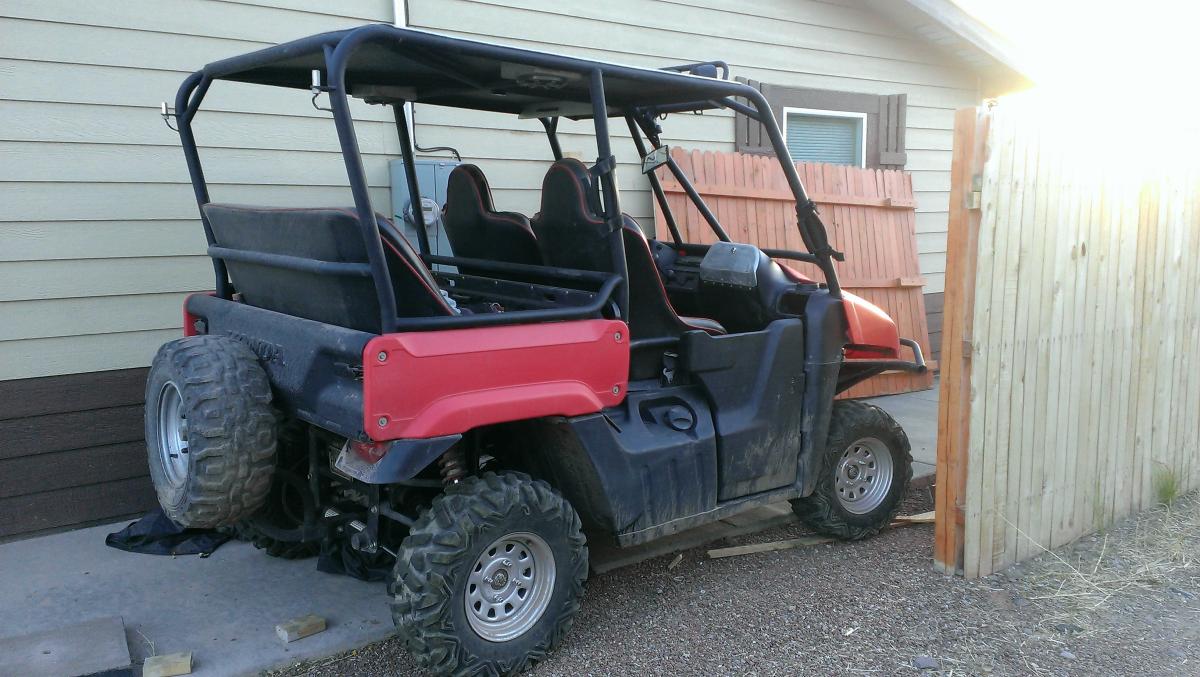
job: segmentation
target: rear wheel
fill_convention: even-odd
[[[270,556],[285,559],[301,559],[318,555],[321,547],[319,539],[304,540],[304,527],[307,521],[315,524],[317,517],[317,505],[308,483],[309,462],[307,444],[307,429],[304,424],[294,422],[281,428],[278,441],[277,466],[266,502],[259,512],[236,525],[235,532],[239,539],[250,542]]]
[[[146,390],[145,430],[150,473],[161,506],[168,517],[182,527],[211,528],[231,525],[262,507],[270,488],[276,453],[276,424],[269,382],[251,349],[232,338],[216,336],[193,336],[169,342],[160,348],[151,367]]]
[[[570,627],[578,608],[588,569],[588,551],[577,514],[560,494],[543,481],[535,481],[522,473],[485,474],[466,478],[446,489],[419,518],[401,545],[389,591],[392,597],[392,613],[400,637],[421,666],[441,674],[511,674],[521,672],[556,647]]]
[[[816,489],[810,496],[792,501],[793,510],[804,522],[818,532],[847,540],[856,540],[875,535],[889,525],[901,506],[912,476],[912,461],[909,441],[904,431],[889,414],[876,406],[858,401],[835,401],[831,418],[828,440]]]

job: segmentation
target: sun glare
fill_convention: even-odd
[[[1001,98],[1006,105],[1033,106],[1058,119],[1087,151],[1135,161],[1175,165],[1195,163],[1195,150],[1200,149],[1200,91],[1195,73],[1200,63],[1196,26],[1200,24],[1200,3],[1162,0],[1084,2],[1079,0],[954,0],[961,8],[978,18],[1008,42],[1019,69],[1036,84],[1035,90]]]

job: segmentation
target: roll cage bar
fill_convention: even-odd
[[[729,65],[718,61],[669,66],[656,71],[461,39],[413,29],[377,24],[300,39],[209,64],[186,78],[177,92],[173,114],[180,138],[214,267],[216,295],[229,300],[233,292],[225,263],[202,206],[211,202],[191,124],[213,80],[227,80],[311,90],[328,95],[381,314],[383,332],[507,323],[511,321],[567,319],[601,306],[612,293],[622,319],[628,321],[628,290],[620,205],[608,126],[609,117],[624,117],[640,157],[647,156],[646,139],[655,149],[662,148],[658,115],[728,108],[764,125],[796,202],[797,225],[807,252],[763,249],[766,255],[814,263],[822,271],[831,297],[842,297],[833,261],[844,259],[828,242],[827,234],[791,160],[784,138],[764,96],[756,88],[728,79]],[[369,103],[392,104],[410,193],[419,195],[405,104],[416,101],[502,112],[520,112],[504,99],[509,94],[465,74],[454,62],[454,58],[531,66],[586,79],[586,92],[574,91],[575,103],[591,105],[555,115],[540,116],[555,160],[563,158],[556,131],[560,117],[594,120],[598,158],[591,171],[599,180],[603,215],[611,230],[609,237],[616,280],[606,280],[595,303],[585,307],[539,311],[536,318],[481,315],[439,318],[400,318],[347,99],[362,85],[378,85],[383,93],[363,96]],[[731,240],[682,169],[668,153],[664,162],[720,241]],[[380,59],[401,57],[421,67],[425,87],[409,88],[377,67]],[[651,171],[646,173],[675,245],[686,247],[657,176]],[[413,210],[420,253],[427,260],[432,259],[421,209]],[[606,103],[606,83],[622,81],[621,101]],[[374,68],[351,62],[356,55],[374,49]],[[326,75],[326,86],[311,79],[316,70]],[[429,71],[441,77],[438,86],[429,86]],[[642,91],[668,92],[664,95],[642,97]],[[272,265],[291,265],[279,260]]]

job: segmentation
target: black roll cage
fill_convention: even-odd
[[[701,93],[695,100],[627,107],[622,112],[640,157],[648,155],[644,139],[655,149],[661,148],[659,115],[727,108],[763,124],[796,201],[797,225],[807,252],[763,249],[769,256],[813,263],[822,271],[831,297],[842,298],[833,262],[844,257],[830,246],[825,229],[800,180],[779,127],[762,92],[745,84],[728,79],[729,65],[718,61],[678,65],[656,70],[631,67],[480,42],[381,24],[375,24],[338,32],[316,35],[209,64],[186,78],[175,96],[174,115],[214,267],[216,296],[229,300],[233,292],[224,260],[238,255],[218,246],[202,207],[211,201],[191,124],[213,80],[232,80],[298,88],[292,77],[300,60],[319,54],[328,84],[313,83],[313,90],[327,93],[369,262],[342,270],[280,256],[258,262],[279,267],[301,267],[312,272],[368,275],[374,279],[383,332],[421,330],[533,321],[577,319],[606,304],[612,295],[622,319],[627,321],[629,301],[620,204],[608,126],[610,109],[606,102],[605,78],[633,79],[647,88],[674,87]],[[591,172],[599,180],[604,220],[609,224],[614,275],[606,277],[595,303],[580,307],[506,314],[424,318],[399,318],[380,233],[371,201],[348,100],[347,69],[351,57],[368,43],[412,49],[411,57],[442,73],[449,80],[482,88],[432,56],[447,53],[580,74],[587,78],[598,156]],[[411,196],[419,195],[412,142],[403,97],[378,102],[392,104]],[[682,169],[668,153],[665,163],[720,241],[731,240]],[[653,171],[646,173],[675,245],[686,247],[657,176]],[[413,210],[421,258],[431,263],[431,255],[422,212]],[[555,160],[562,159],[557,130],[559,117],[541,117]],[[579,271],[556,271],[570,278]]]

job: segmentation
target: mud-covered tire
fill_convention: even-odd
[[[826,449],[821,462],[818,481],[812,495],[791,501],[793,510],[805,524],[820,533],[846,540],[860,540],[877,534],[891,523],[903,503],[912,475],[912,460],[909,440],[901,427],[888,413],[876,406],[861,401],[839,401],[834,403]],[[846,490],[845,484],[839,485],[839,474],[843,472],[842,464],[856,446],[861,446],[866,439],[876,454],[882,454],[886,449],[892,468],[886,486],[868,512],[856,512],[847,507],[847,500],[838,494]]]
[[[579,605],[588,571],[588,550],[577,513],[561,495],[544,482],[516,472],[497,473],[487,472],[450,486],[422,513],[401,545],[389,590],[392,613],[398,635],[420,666],[442,675],[503,675],[520,673],[555,648],[570,628]],[[468,578],[489,547],[511,534],[535,534],[552,552],[554,578],[544,610],[521,635],[502,641],[487,641],[473,628],[468,616]]]
[[[270,489],[276,458],[276,421],[269,382],[254,353],[247,346],[231,338],[218,336],[195,336],[175,340],[160,347],[149,373],[146,391],[145,428],[150,474],[160,503],[167,516],[182,527],[213,528],[232,525],[262,507]]]

